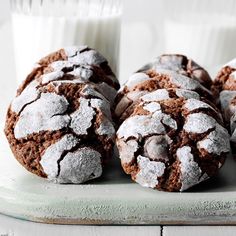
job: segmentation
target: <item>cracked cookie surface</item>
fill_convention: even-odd
[[[155,94],[149,94],[149,99],[142,101],[136,105],[133,112],[121,125],[117,132],[117,144],[123,169],[126,173],[131,175],[132,179],[145,187],[168,191],[183,191],[215,175],[223,164],[229,149],[229,136],[227,131],[222,125],[222,119],[218,112],[208,104],[195,98],[185,98],[185,97],[157,100]]]
[[[236,147],[236,59],[234,59],[222,67],[213,83],[212,88],[213,93],[215,97],[218,97],[218,102],[222,112],[225,121],[231,134],[231,142],[233,150],[234,154],[235,153]]]
[[[125,119],[123,116],[124,112],[131,106],[140,99],[140,97],[154,91],[161,89],[169,89],[171,88],[177,90],[177,97],[180,90],[185,91],[189,91],[196,94],[195,96],[203,97],[210,100],[212,96],[210,89],[212,83],[211,79],[209,75],[205,70],[192,60],[182,55],[171,54],[167,55],[163,55],[159,57],[153,62],[148,64],[132,75],[122,87],[119,91],[115,101],[116,106],[115,110],[115,114],[120,123]]]
[[[115,96],[116,90],[119,86],[117,81],[114,75],[110,69],[105,58],[96,51],[84,46],[84,47],[64,49],[58,51],[40,60],[37,67],[33,71],[19,89],[16,97],[12,102],[8,110],[5,128],[5,132],[11,148],[17,160],[29,171],[57,183],[81,183],[101,176],[104,164],[108,161],[112,153],[115,135],[115,131],[112,119],[111,110],[111,105]]]

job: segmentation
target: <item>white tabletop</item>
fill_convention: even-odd
[[[91,236],[111,236],[109,235],[118,236],[160,236],[189,236],[187,235],[196,236],[232,236],[236,235],[236,226],[167,226],[169,227],[163,226],[93,226],[71,225],[54,225],[37,223],[20,220],[6,216],[0,214],[0,235],[3,236],[43,236],[69,236],[67,235],[74,236],[82,235]]]

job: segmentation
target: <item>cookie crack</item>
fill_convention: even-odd
[[[59,116],[63,116],[68,114],[66,110],[65,112],[61,113],[53,114],[50,118],[56,117]],[[70,123],[71,121],[71,116],[70,118]]]
[[[61,155],[59,159],[57,161],[58,170],[57,173],[56,178],[58,178],[60,174],[61,170],[61,166],[60,164],[62,160],[63,162],[63,160],[69,152],[70,153],[71,153],[79,149],[80,145],[80,141],[79,143],[74,146],[74,147],[69,150],[64,150]]]
[[[83,140],[83,142],[81,143],[80,141],[80,144],[85,144],[89,144],[90,139],[92,139],[91,137],[87,137],[87,134],[91,132],[92,135],[94,130],[94,126],[93,124],[97,122],[95,122],[97,118],[98,117],[96,117],[99,112],[94,108],[91,105],[91,101],[89,101],[89,106],[94,110],[95,114],[93,117],[93,119],[91,121],[91,125],[87,130],[86,129],[87,133],[86,135],[82,134],[81,135],[77,133],[73,130],[74,129],[70,127],[71,125],[72,119],[71,114],[77,110],[70,112],[72,113],[64,113],[67,114],[70,118],[70,119],[66,128],[70,134],[72,134],[79,139]],[[99,136],[96,134],[95,132],[96,136]],[[100,142],[99,139],[98,141]]]
[[[25,104],[18,113],[19,117],[21,114],[27,106],[35,102],[41,98],[41,94],[43,93],[40,92],[37,97],[37,98],[32,101]]]
[[[89,95],[91,94],[85,95],[87,94],[81,94],[81,98],[82,97],[86,99],[97,99],[102,100],[101,97],[94,95]],[[91,103],[89,103],[90,107],[94,109],[96,108],[91,107]],[[95,88],[94,90],[99,93],[99,90],[98,92]],[[101,95],[103,96],[102,93]]]

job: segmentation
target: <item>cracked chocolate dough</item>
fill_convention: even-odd
[[[116,103],[115,114],[118,122],[121,123],[126,118],[126,114],[137,100],[142,96],[156,90],[160,89],[175,88],[177,93],[185,93],[179,96],[188,96],[188,93],[197,94],[194,96],[201,96],[212,100],[212,94],[210,90],[211,85],[212,81],[209,75],[206,70],[205,70],[192,60],[182,55],[172,54],[167,55],[163,55],[159,57],[153,62],[148,64],[139,70],[130,77],[124,85],[120,89],[116,98]],[[178,92],[180,88],[183,92]]]
[[[108,161],[111,156],[115,137],[115,130],[113,124],[111,112],[111,106],[114,100],[119,84],[115,76],[108,65],[107,61],[102,55],[86,46],[61,49],[40,60],[35,68],[18,90],[16,98],[12,102],[8,110],[5,128],[5,132],[11,148],[17,160],[29,171],[56,183],[82,183],[101,176],[104,164]]]
[[[184,98],[171,98],[160,101],[152,99],[142,102],[135,107],[134,111],[121,125],[117,132],[117,144],[123,169],[126,173],[131,175],[132,179],[143,186],[168,191],[183,191],[215,175],[223,164],[229,149],[229,139],[227,130],[222,125],[221,117],[215,109],[206,103],[193,98],[188,99]]]
[[[226,123],[231,134],[231,141],[233,152],[234,154],[236,151],[236,59],[234,59],[222,67],[217,76],[212,86],[212,90],[214,95],[219,98],[218,101],[221,108],[224,119]]]
[[[162,55],[153,62],[145,66],[136,73],[132,75],[120,90],[115,100],[115,112],[119,123],[121,124],[117,132],[117,137],[116,141],[123,169],[131,178],[142,186],[167,191],[183,191],[215,175],[224,163],[226,156],[230,149],[229,139],[229,135],[227,131],[223,126],[222,116],[216,106],[213,102],[211,88],[212,84],[211,79],[206,71],[191,60],[184,56],[180,55]]]

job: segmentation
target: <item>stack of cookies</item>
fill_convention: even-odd
[[[111,109],[119,84],[115,76],[111,70],[106,59],[100,53],[85,46],[62,49],[40,60],[36,66],[19,89],[15,98],[9,108],[6,121],[5,132],[11,148],[17,160],[28,170],[33,173],[57,183],[81,183],[99,177],[102,173],[103,165],[111,158],[115,137],[115,131],[112,120]]]
[[[230,149],[228,132],[224,127],[222,117],[214,102],[211,90],[212,81],[208,73],[195,62],[182,55],[164,55],[159,57],[153,62],[148,64],[132,75],[120,90],[116,98],[116,102],[115,113],[117,121],[120,125],[117,134],[117,145],[123,169],[127,174],[131,175],[132,179],[143,186],[166,191],[183,191],[215,175],[224,163],[226,156]]]
[[[213,93],[215,97],[218,97],[219,106],[221,107],[222,113],[226,124],[231,134],[231,140],[232,150],[234,154],[236,151],[236,59],[234,59],[222,67],[213,83],[212,88]]]

